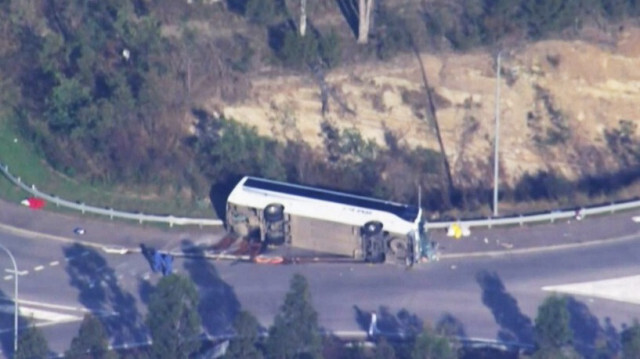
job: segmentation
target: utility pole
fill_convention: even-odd
[[[496,76],[496,84],[495,107],[495,124],[494,147],[494,177],[493,200],[493,216],[498,217],[498,204],[499,182],[499,137],[500,115],[500,90],[501,68],[501,60],[502,50],[500,50],[497,55]]]

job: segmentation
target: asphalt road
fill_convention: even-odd
[[[176,261],[175,270],[189,275],[199,287],[202,299],[201,312],[205,327],[210,334],[225,334],[235,312],[242,308],[251,311],[265,326],[270,324],[282,301],[292,274],[298,271],[308,278],[321,325],[328,330],[363,332],[368,325],[369,312],[375,310],[379,315],[379,328],[386,334],[409,328],[420,320],[435,325],[444,318],[455,324],[461,336],[490,338],[527,343],[531,342],[531,326],[537,307],[548,294],[540,289],[545,286],[634,275],[640,273],[640,225],[629,220],[635,213],[625,213],[610,217],[588,218],[583,221],[521,228],[474,230],[471,237],[458,241],[445,238],[443,232],[433,233],[443,248],[444,260],[407,271],[399,267],[338,264],[319,264],[280,266],[260,266],[251,264],[182,259]],[[159,276],[150,272],[149,263],[139,254],[118,255],[104,253],[100,245],[136,247],[143,243],[159,249],[172,250],[215,241],[222,235],[214,229],[171,231],[29,210],[0,201],[0,223],[49,234],[45,236],[16,231],[0,225],[0,241],[14,253],[20,269],[30,272],[20,277],[21,323],[32,315],[37,324],[42,326],[53,350],[60,353],[67,348],[85,312],[90,311],[102,316],[114,335],[114,344],[145,342],[146,336],[143,321],[149,290]],[[631,304],[577,296],[571,306],[578,335],[575,339],[587,349],[599,334],[613,336],[638,315],[638,307]],[[1,343],[3,352],[10,352],[12,335],[12,311],[5,300],[0,312]],[[0,295],[13,298],[13,279],[5,277],[0,280]],[[79,224],[88,230],[85,236],[75,237],[71,230]],[[539,248],[573,244],[576,248],[548,251]],[[0,253],[0,262],[5,269],[11,267],[6,255]],[[613,237],[623,238],[590,245],[583,244]],[[469,253],[484,253],[489,255],[469,257]],[[87,243],[74,243],[78,238]],[[527,253],[506,253],[521,250]]]

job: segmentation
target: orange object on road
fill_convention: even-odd
[[[272,257],[258,256],[254,258],[254,261],[259,264],[279,264],[283,263],[284,259],[281,257]]]

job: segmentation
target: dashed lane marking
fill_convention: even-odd
[[[9,280],[13,279],[13,275],[6,275],[5,277],[4,275],[4,280]]]
[[[40,271],[44,269],[44,266],[42,265],[38,265],[40,266],[37,266],[33,269],[36,271]]]
[[[53,261],[48,264],[51,266],[55,266],[59,265],[59,261]]]

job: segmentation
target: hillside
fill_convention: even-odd
[[[615,143],[625,136],[638,140],[637,125],[640,113],[637,101],[640,91],[640,28],[625,28],[617,36],[610,47],[582,40],[567,41],[550,40],[534,43],[503,53],[500,109],[501,117],[500,164],[505,178],[511,185],[525,173],[534,174],[540,171],[556,172],[570,179],[624,169],[625,159],[628,154]],[[326,77],[327,82],[353,112],[346,111],[332,98],[324,118],[321,111],[320,90],[310,76],[263,76],[252,79],[248,99],[238,104],[226,104],[212,99],[207,104],[208,108],[257,128],[261,134],[279,138],[300,139],[316,147],[321,146],[321,123],[326,120],[341,128],[357,128],[364,136],[384,145],[385,131],[390,130],[408,145],[438,149],[434,133],[425,116],[426,98],[418,62],[415,56],[407,54],[398,57],[388,63],[371,63],[345,67],[329,72]],[[449,161],[455,178],[489,186],[492,179],[492,156],[495,104],[495,57],[484,50],[471,53],[421,54],[436,101],[437,115]]]

